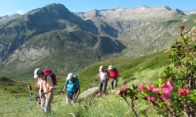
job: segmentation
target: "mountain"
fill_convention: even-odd
[[[179,30],[178,29],[178,25],[183,22],[188,30],[193,25],[195,25],[195,21],[191,22],[194,16],[187,15],[182,11],[178,9],[173,10],[167,6],[165,7],[152,8],[147,6],[140,6],[142,7],[134,8],[120,8],[108,10],[93,10],[93,11],[78,13],[74,13],[83,19],[86,20],[92,20],[98,28],[99,32],[103,34],[109,35],[121,41],[127,48],[125,53],[127,53],[124,55],[131,57],[143,55],[151,53],[160,51],[170,46],[173,41],[174,43],[174,37],[176,37]]]
[[[143,6],[136,8],[128,8],[130,9],[121,8],[106,10],[96,10],[85,12],[71,13],[63,4],[51,4],[41,8],[35,9],[23,15],[16,15],[1,17],[0,20],[0,73],[4,76],[14,79],[27,79],[28,77],[32,77],[33,70],[38,67],[45,68],[51,68],[58,75],[64,75],[69,72],[78,72],[87,66],[93,63],[110,58],[121,56],[122,57],[136,57],[160,51],[169,47],[175,39],[174,39],[179,31],[178,26],[180,23],[184,23],[188,31],[192,26],[196,26],[196,15],[194,14],[188,15],[178,9],[173,10],[166,6],[167,7],[152,8],[147,6]]]
[[[23,15],[15,17],[9,17],[2,21],[0,19],[0,71],[3,75],[13,79],[23,76],[28,77],[32,76],[33,70],[38,67],[45,68],[50,68],[54,70],[56,74],[64,74],[68,72],[75,72],[85,67],[86,66],[102,59],[102,57],[115,53],[120,53],[125,47],[121,42],[111,37],[107,36],[98,35],[97,29],[95,25],[90,21],[85,21],[80,18],[72,13],[61,4],[52,4],[45,7],[33,10]]]

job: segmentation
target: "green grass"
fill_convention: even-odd
[[[52,104],[52,113],[50,114],[45,114],[41,111],[40,106],[39,108],[34,100],[33,99],[32,104],[33,105],[32,110],[29,102],[29,97],[25,97],[17,98],[10,95],[5,96],[7,97],[0,98],[1,107],[0,108],[0,116],[5,117],[56,117],[65,117],[63,116],[70,117],[107,117],[112,117],[112,116],[116,117],[120,117],[133,116],[133,114],[125,103],[121,98],[114,95],[115,94],[109,94],[111,95],[105,97],[99,98],[91,97],[87,99],[72,106],[70,105],[66,105],[64,99],[65,101],[65,96],[57,95],[56,95]],[[136,109],[139,109],[141,105],[145,108],[148,106],[141,104],[136,105]],[[149,109],[148,113],[153,116],[156,115],[150,110]]]
[[[60,92],[63,88],[66,76],[57,76],[58,84],[55,89],[55,96],[52,105],[52,114],[44,114],[38,106],[37,108],[34,96],[32,96],[32,102],[33,106],[32,111],[30,108],[28,91],[26,87],[27,83],[14,82],[12,87],[9,85],[1,85],[0,89],[0,116],[5,117],[65,117],[123,117],[134,116],[132,112],[129,109],[125,102],[119,97],[109,91],[109,95],[101,98],[96,97],[95,95],[84,100],[82,100],[74,106],[66,105],[65,102],[65,96],[61,95]],[[96,76],[98,72],[99,65],[103,65],[106,67],[111,64],[115,66],[119,69],[120,77],[119,83],[119,87],[125,84],[129,86],[132,84],[136,85],[140,85],[141,82],[148,83],[155,81],[159,76],[160,72],[163,68],[170,63],[167,57],[167,53],[163,51],[162,52],[133,59],[125,58],[116,58],[103,62],[92,65],[88,67],[78,74],[81,87],[82,91],[92,87],[93,82],[92,81]],[[142,102],[138,102],[136,106],[137,113],[142,108],[148,109],[147,113],[151,117],[155,117],[157,116],[148,105],[144,105]],[[21,93],[10,93],[9,90],[20,92]],[[33,94],[37,93],[37,88],[32,91]],[[3,90],[3,86],[7,88],[7,91]],[[32,82],[32,84],[37,82],[36,79]],[[109,83],[108,88],[109,90],[110,85]]]

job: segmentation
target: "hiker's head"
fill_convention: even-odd
[[[43,77],[43,73],[41,69],[39,68],[38,68],[34,70],[34,78],[38,78]]]
[[[104,71],[104,66],[100,66],[99,68],[99,72]]]
[[[108,70],[114,69],[114,66],[110,65],[109,64]]]
[[[73,73],[69,73],[67,77],[67,80],[73,80],[74,76],[74,74]]]

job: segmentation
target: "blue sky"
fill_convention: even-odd
[[[16,13],[21,13],[21,14],[29,11],[33,9],[39,8],[52,3],[60,3],[65,5],[70,11],[75,12],[79,12],[84,11],[82,12],[89,11],[95,9],[101,10],[102,9],[113,9],[121,7],[124,8],[128,8],[139,7],[143,5],[146,5],[154,8],[159,7],[168,6],[173,9],[175,9],[177,8],[184,11],[196,10],[196,0],[0,0],[0,16],[9,15]]]

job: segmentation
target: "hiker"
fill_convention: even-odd
[[[116,89],[117,85],[119,79],[119,75],[118,71],[114,66],[110,65],[109,65],[108,69],[108,73],[110,78],[111,89],[112,93],[114,90],[114,86]]]
[[[62,92],[64,95],[65,90],[67,91],[66,102],[66,104],[70,103],[69,104],[73,103],[73,104],[77,102],[77,99],[80,93],[80,85],[78,80],[78,76],[73,74],[74,73],[69,73],[66,80],[64,88]]]
[[[102,87],[103,89],[104,94],[105,96],[107,92],[106,92],[108,77],[109,79],[107,71],[106,72],[103,66],[100,66],[99,68],[99,72],[95,80],[93,81],[97,81],[98,79],[99,78],[100,78],[99,89],[99,95],[101,98],[102,94]]]
[[[41,107],[42,111],[47,113],[50,112],[51,112],[51,104],[54,96],[53,93],[53,83],[52,79],[50,75],[45,75],[43,71],[44,70],[42,70],[39,68],[38,68],[34,70],[34,78],[38,78],[38,83],[34,85],[28,85],[28,88],[35,87],[39,88],[39,92],[41,103]]]

